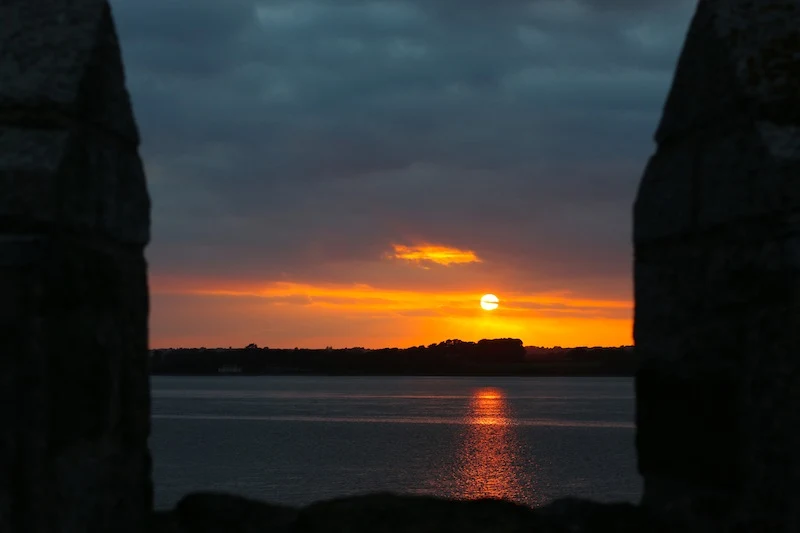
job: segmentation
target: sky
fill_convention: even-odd
[[[151,296],[151,347],[237,347],[251,343],[272,347],[404,347],[448,340],[514,337],[536,346],[612,346],[632,344],[632,204],[646,161],[654,150],[653,136],[696,0],[388,0],[110,0],[123,50],[129,90],[143,140],[140,149],[152,198],[152,241],[147,250]],[[485,293],[497,294],[501,305],[494,311],[481,310],[478,299]]]

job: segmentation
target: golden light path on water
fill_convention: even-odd
[[[523,493],[530,492],[531,487],[523,487],[524,483],[521,479],[521,462],[519,444],[511,418],[507,401],[501,389],[482,388],[475,391],[470,401],[464,438],[457,460],[457,473],[453,496],[460,498],[503,498],[515,501],[530,499],[532,495]]]

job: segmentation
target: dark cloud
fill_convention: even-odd
[[[638,178],[652,147],[651,139],[694,2],[690,0],[510,0],[493,4],[482,0],[312,1],[113,0],[133,101],[144,139],[142,150],[154,200],[154,240],[149,252],[154,273],[258,277],[322,277],[332,263],[377,261],[393,242],[424,240],[472,249],[523,281],[531,274],[579,286],[588,279],[628,279],[630,259],[630,208]]]

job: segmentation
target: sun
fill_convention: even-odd
[[[499,302],[498,297],[493,294],[486,294],[481,297],[480,304],[481,308],[488,311],[494,310],[498,308]]]

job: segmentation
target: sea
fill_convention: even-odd
[[[373,377],[261,376],[177,377],[155,376],[151,379],[152,399],[151,447],[156,508],[171,508],[183,495],[195,491],[225,491],[278,503],[302,505],[321,500],[378,491],[460,498],[498,497],[536,506],[564,496],[586,497],[602,501],[638,501],[643,487],[636,468],[634,437],[634,390],[632,378],[562,377]]]

